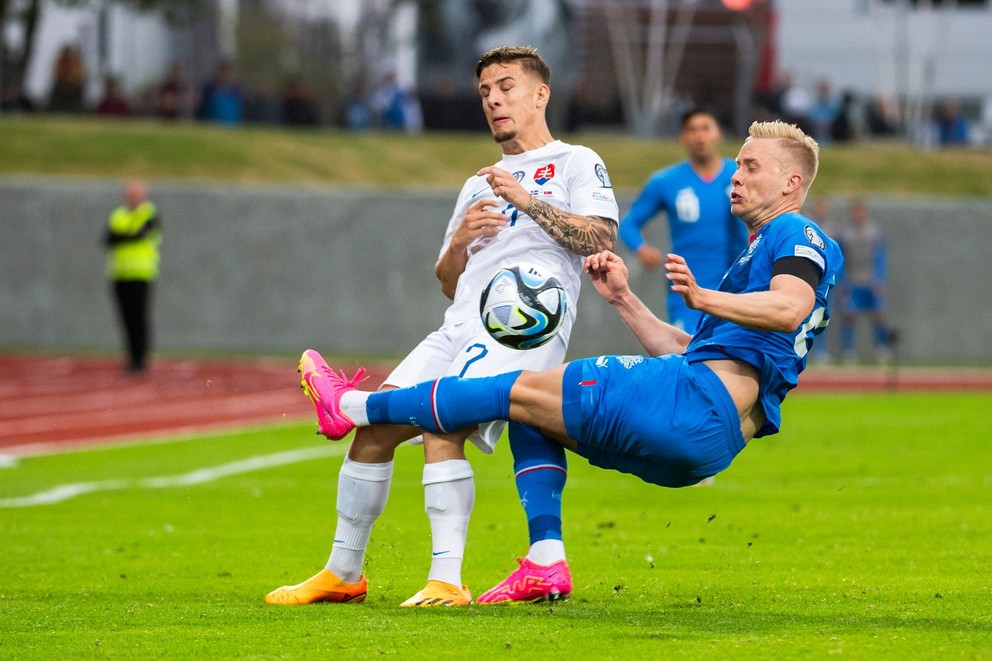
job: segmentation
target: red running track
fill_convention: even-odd
[[[98,358],[17,356],[0,356],[0,453],[23,455],[49,451],[65,444],[153,438],[253,426],[259,424],[313,420],[312,407],[299,388],[299,377],[293,360],[210,361],[157,360],[146,374],[136,377],[123,374],[118,360]],[[941,370],[930,368],[877,369],[857,368],[828,368],[813,366],[803,374],[797,393],[896,390],[963,390],[992,392],[992,370]],[[366,387],[375,388],[387,377],[390,365],[373,366]],[[346,363],[345,368],[350,374],[358,366]]]
[[[0,452],[18,454],[44,452],[65,444],[152,438],[252,426],[258,424],[312,420],[312,407],[300,388],[300,377],[292,360],[212,361],[156,360],[147,372],[137,376],[124,374],[118,360],[97,358],[16,356],[0,356]],[[367,384],[376,388],[388,373],[384,368],[373,369]]]

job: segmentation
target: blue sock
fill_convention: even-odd
[[[530,544],[549,539],[562,540],[561,499],[567,477],[566,448],[547,438],[536,427],[510,421],[508,434],[514,461],[515,480],[519,496],[527,518]]]
[[[445,377],[410,387],[374,393],[369,396],[365,406],[370,424],[410,424],[431,432],[440,433],[448,432],[491,420],[509,420],[509,391],[519,375],[520,370],[491,377],[465,379],[456,377]]]

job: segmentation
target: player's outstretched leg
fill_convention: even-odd
[[[364,379],[365,371],[361,367],[352,379],[347,379],[343,372],[337,373],[330,368],[318,352],[308,349],[302,354],[298,368],[302,376],[301,386],[314,405],[318,421],[318,432],[331,440],[340,440],[349,434],[355,427],[354,422],[341,412],[339,405],[341,394],[353,389]]]
[[[318,431],[332,440],[342,439],[357,426],[373,424],[398,424],[411,425],[437,433],[446,433],[485,421],[509,419],[510,391],[520,374],[520,370],[494,376],[470,379],[447,377],[405,388],[376,392],[359,391],[355,388],[365,372],[361,369],[351,380],[333,371],[315,350],[306,350],[300,360],[304,389],[314,405],[318,418]]]
[[[464,585],[460,587],[437,580],[429,580],[426,586],[410,598],[402,603],[400,607],[442,607],[465,606],[472,603],[472,596],[467,586]]]
[[[346,603],[355,603],[364,601],[367,593],[367,583],[364,576],[360,576],[359,581],[352,583],[347,583],[325,568],[317,574],[297,585],[280,587],[266,595],[265,602],[269,604],[284,605],[299,605],[323,602]]]

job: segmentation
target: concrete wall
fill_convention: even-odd
[[[154,302],[155,346],[173,351],[195,350],[293,352],[312,345],[326,352],[401,356],[438,325],[447,302],[437,287],[432,268],[457,191],[379,193],[373,191],[322,188],[214,187],[151,181],[150,191],[164,218],[163,262]],[[105,256],[102,240],[106,215],[119,200],[119,182],[0,178],[0,347],[117,349],[121,342],[104,272]],[[903,336],[902,355],[916,362],[992,362],[992,277],[988,229],[992,227],[992,201],[871,198],[868,204],[890,239],[891,313]],[[587,286],[572,341],[571,356],[638,351],[638,346],[610,308]],[[656,310],[663,310],[661,276],[633,270],[633,286]],[[656,241],[664,241],[664,221],[648,227]],[[621,211],[625,211],[635,190],[621,193]],[[845,200],[833,200],[838,219],[843,216]]]

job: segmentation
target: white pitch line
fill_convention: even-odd
[[[209,468],[198,469],[185,474],[135,479],[119,479],[82,483],[64,484],[26,496],[0,499],[0,509],[26,507],[58,503],[82,495],[95,492],[139,488],[153,489],[201,484],[222,478],[315,459],[344,455],[348,445],[328,445],[305,448],[266,455],[259,455]]]

